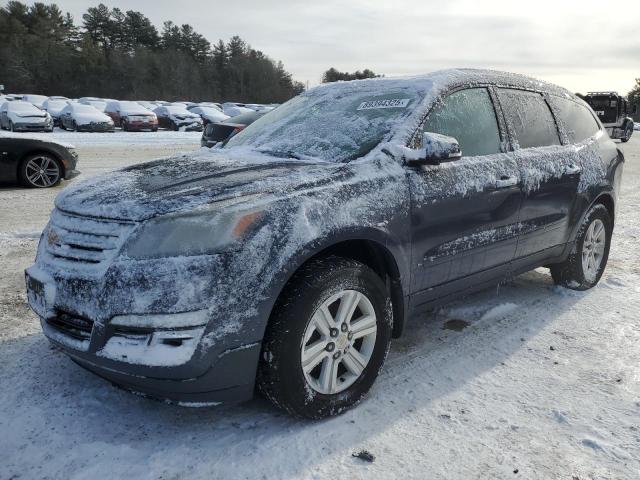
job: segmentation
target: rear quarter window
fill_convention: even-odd
[[[546,101],[539,93],[521,90],[500,88],[499,93],[500,102],[511,132],[520,148],[530,148],[556,145],[560,145],[560,140],[556,122]]]
[[[594,135],[600,130],[600,126],[588,108],[572,100],[553,96],[551,100],[557,112],[559,118],[564,128],[571,143],[579,143]]]

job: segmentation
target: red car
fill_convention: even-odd
[[[112,118],[116,127],[120,127],[125,131],[133,131],[150,130],[155,132],[158,128],[158,120],[156,114],[145,108],[136,102],[130,101],[109,101],[104,112]]]

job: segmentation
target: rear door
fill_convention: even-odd
[[[517,165],[506,149],[505,134],[488,88],[471,88],[457,91],[444,98],[443,102],[432,109],[422,130],[456,138],[460,144],[463,157],[456,161],[409,170],[412,206],[411,217],[412,229],[413,291],[422,293],[416,297],[418,305],[461,288],[460,281],[501,266],[507,268],[514,255],[517,242],[517,226],[521,197],[520,179]]]
[[[515,151],[515,157],[523,183],[523,198],[520,216],[520,227],[521,233],[516,252],[517,259],[536,261],[532,256],[552,256],[561,252],[567,240],[570,223],[570,216],[576,201],[577,190],[580,179],[581,167],[575,154],[575,148],[567,142],[562,142],[557,122],[546,97],[539,92],[502,88],[497,88],[498,95]]]

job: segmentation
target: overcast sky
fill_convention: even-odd
[[[347,71],[368,68],[388,76],[426,72],[449,67],[476,67],[491,68],[527,74],[562,85],[573,91],[617,90],[625,94],[633,85],[634,78],[640,77],[640,1],[634,0],[622,4],[591,0],[484,0],[369,0],[280,0],[276,1],[260,0],[222,1],[214,0],[110,0],[108,6],[141,11],[160,28],[164,20],[190,24],[212,42],[237,34],[253,46],[276,60],[282,60],[295,79],[314,85],[319,83],[322,72],[331,66]],[[98,3],[78,0],[56,0],[61,9],[72,12],[78,24],[85,9]]]

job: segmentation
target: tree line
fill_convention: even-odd
[[[381,77],[383,75],[376,75],[373,71],[369,69],[365,69],[362,71],[357,70],[353,73],[347,72],[341,72],[336,69],[332,67],[323,73],[322,79],[322,83],[327,83],[339,81],[344,81],[364,79],[371,78]]]
[[[213,44],[187,24],[179,25],[167,20],[159,31],[143,13],[131,10],[125,11],[102,4],[87,9],[79,26],[69,13],[63,13],[57,5],[38,2],[28,5],[18,1],[9,1],[0,11],[0,84],[4,84],[7,92],[66,96],[71,97],[92,96],[121,99],[208,100],[225,100],[258,103],[282,102],[304,91],[304,84],[294,81],[281,62],[276,62],[235,35],[226,43],[221,40]]]

